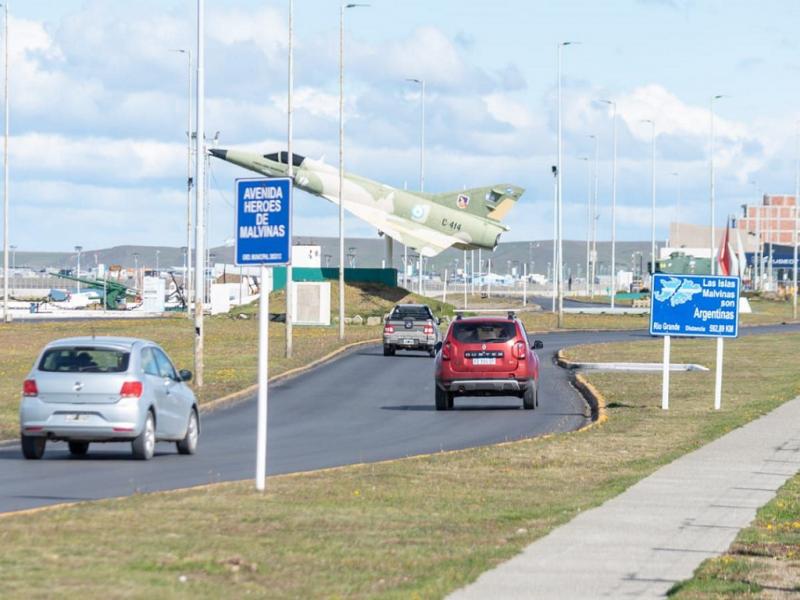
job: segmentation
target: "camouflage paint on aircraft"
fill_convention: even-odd
[[[420,252],[423,256],[432,257],[452,246],[461,249],[495,249],[501,235],[511,228],[500,222],[524,192],[522,187],[506,184],[447,193],[433,194],[404,191],[354,174],[344,173],[344,208],[395,240]],[[294,186],[313,195],[324,197],[338,206],[340,196],[338,169],[323,163],[293,153]],[[261,155],[256,153],[234,150],[211,149],[210,153],[214,156],[269,177],[286,177],[288,156],[286,152]]]

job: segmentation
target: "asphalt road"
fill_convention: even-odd
[[[268,473],[279,474],[477,446],[577,429],[586,422],[584,401],[569,384],[568,373],[553,364],[553,355],[559,348],[578,344],[649,338],[645,332],[578,332],[551,333],[533,337],[544,341],[538,410],[524,411],[518,398],[457,398],[454,411],[436,412],[434,408],[433,360],[423,354],[402,354],[383,358],[380,346],[366,347],[270,388],[268,447]],[[85,459],[71,459],[64,443],[49,443],[43,461],[24,461],[18,443],[0,448],[0,513],[66,502],[98,499],[254,477],[256,405],[254,398],[203,416],[199,450],[195,456],[177,456],[174,444],[160,443],[154,460],[143,462],[131,460],[129,444],[95,444]],[[789,328],[758,328],[760,333]]]

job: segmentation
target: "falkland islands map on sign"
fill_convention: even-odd
[[[702,291],[702,287],[698,284],[688,279],[679,279],[674,277],[670,277],[661,281],[661,289],[655,293],[655,299],[660,302],[669,301],[670,305],[674,307],[685,303],[691,301],[694,295]]]

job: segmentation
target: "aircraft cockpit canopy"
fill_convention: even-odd
[[[288,164],[288,152],[284,151],[278,153],[274,153],[263,155],[266,159],[284,164]],[[306,159],[304,156],[293,153],[292,158],[293,166],[297,167],[301,166],[302,162]]]

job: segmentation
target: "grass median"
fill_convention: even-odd
[[[670,412],[660,410],[660,376],[656,374],[592,374],[589,379],[607,397],[609,421],[581,432],[455,452],[268,479],[268,493],[256,494],[251,481],[77,505],[30,515],[7,516],[0,521],[0,596],[33,596],[47,588],[88,596],[229,597],[332,597],[377,598],[440,597],[465,584],[573,516],[616,495],[662,465],[773,409],[799,392],[793,361],[777,361],[774,356],[794,356],[800,352],[800,335],[752,336],[727,343],[723,410],[713,411],[713,372],[673,373]],[[568,356],[581,360],[633,356],[640,360],[658,360],[662,345],[649,341],[571,349]],[[673,360],[709,365],[713,359],[713,341],[673,340]],[[459,414],[443,413],[430,418],[456,418]],[[487,418],[479,411],[471,411],[469,418]]]

